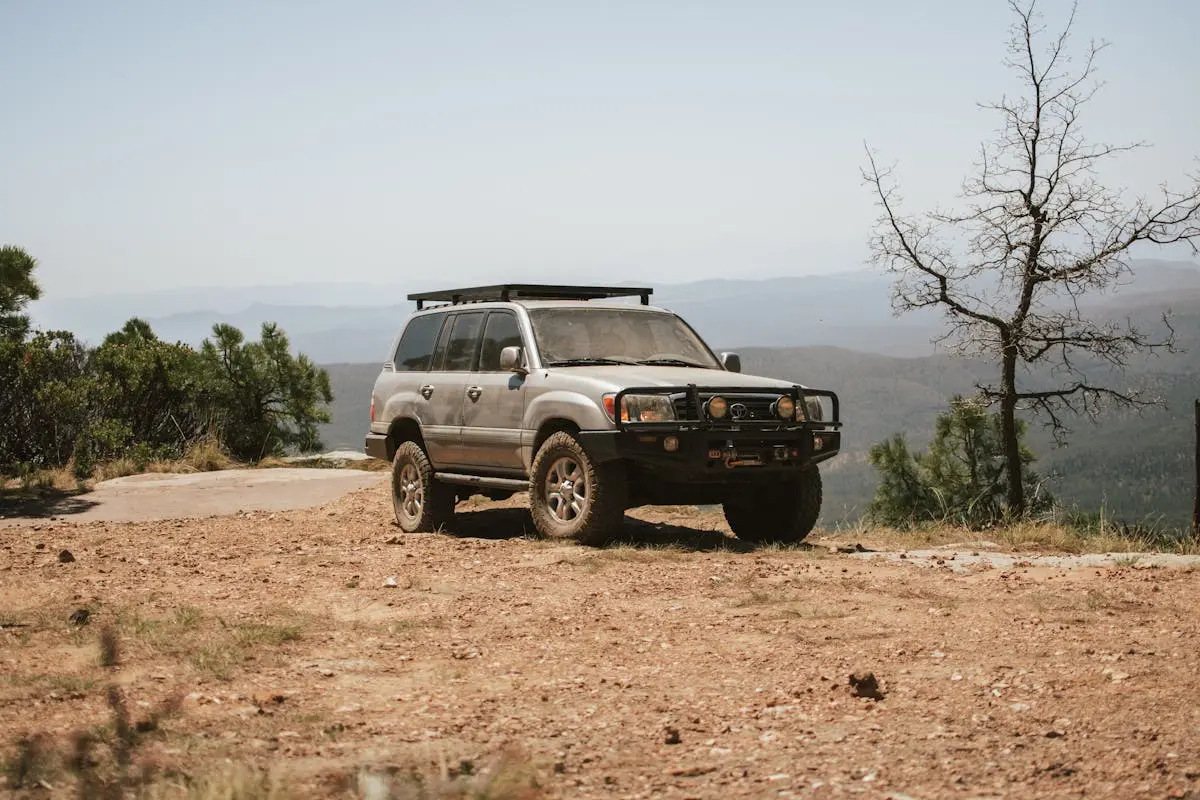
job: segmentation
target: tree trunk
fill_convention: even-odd
[[[1002,445],[1005,461],[1005,471],[1007,478],[1007,501],[1009,514],[1014,517],[1024,516],[1025,510],[1025,500],[1019,442],[1016,423],[1016,363],[1017,355],[1015,347],[1005,346],[1002,359],[1001,392],[1000,405]]]

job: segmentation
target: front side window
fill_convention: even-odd
[[[442,371],[470,371],[472,368],[484,314],[480,312],[457,314],[453,320],[453,325],[446,348]]]
[[[491,312],[488,317],[481,346],[479,366],[479,371],[490,372],[500,371],[500,355],[503,348],[510,346],[522,346],[522,339],[517,319],[514,314],[506,312]]]
[[[594,363],[625,363],[720,368],[720,364],[699,337],[677,316],[666,312],[601,308],[543,308],[529,310],[530,320],[543,362],[548,366]]]
[[[436,341],[444,319],[444,314],[428,314],[428,315],[413,317],[404,330],[394,358],[394,367],[396,371],[428,371],[431,367]]]

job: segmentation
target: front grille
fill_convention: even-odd
[[[772,411],[771,406],[782,395],[778,394],[721,394],[729,403],[730,412],[724,421],[756,422],[780,420]],[[703,408],[708,399],[714,395],[711,393],[700,393],[700,409],[691,409],[688,395],[676,395],[673,399],[677,419],[704,419]],[[735,419],[733,411],[739,404],[745,407],[746,415]]]

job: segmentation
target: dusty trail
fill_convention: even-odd
[[[45,503],[30,503],[7,511],[0,506],[0,527],[33,524],[38,519],[55,518],[79,523],[99,520],[115,522],[145,521],[234,514],[243,511],[282,511],[315,507],[335,500],[353,490],[386,484],[386,476],[376,472],[348,469],[274,468],[270,469],[236,469],[186,474],[145,473],[100,482],[90,492]]]

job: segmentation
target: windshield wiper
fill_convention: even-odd
[[[669,366],[674,366],[696,368],[708,368],[705,365],[683,359],[671,358],[653,358],[640,360],[636,363],[642,365]]]
[[[640,362],[629,359],[622,359],[607,357],[587,357],[585,358],[578,358],[555,360],[547,362],[546,366],[556,367],[559,366],[583,366],[606,365],[632,365]]]

